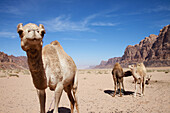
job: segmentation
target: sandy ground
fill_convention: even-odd
[[[111,96],[114,92],[113,80],[109,70],[79,70],[79,85],[78,92],[79,108],[81,113],[170,113],[170,73],[160,72],[156,71],[148,73],[152,75],[151,81],[149,85],[146,85],[145,96],[141,97],[139,93],[135,99],[133,96],[135,86],[132,82],[134,78],[132,76],[124,78],[124,82],[126,93],[120,98],[118,93],[115,97]],[[37,94],[32,82],[32,79],[30,75],[21,75],[18,77],[4,77],[0,78],[0,113],[39,113],[39,102]],[[65,92],[63,92],[60,103],[59,108],[60,113],[69,113],[70,111],[69,102]],[[48,89],[47,88],[46,111],[49,111],[49,106],[53,99],[53,92]],[[47,113],[52,113],[53,109],[53,105],[49,112]],[[138,93],[141,90],[138,88]],[[169,68],[166,69],[170,69],[170,66]],[[156,68],[159,69],[161,68]],[[76,108],[75,111],[76,113]]]

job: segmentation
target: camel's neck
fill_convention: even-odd
[[[39,89],[45,89],[47,86],[47,82],[45,72],[43,65],[42,56],[42,50],[30,49],[32,50],[28,50],[27,52],[28,62],[29,67],[33,80],[33,82],[36,88]]]
[[[131,69],[132,71],[133,77],[136,79],[140,78],[139,77],[139,76],[136,71],[136,68]]]
[[[44,70],[43,66],[42,57],[42,50],[38,51],[39,50],[31,50],[27,51],[28,62],[29,68],[32,74],[33,71],[33,73],[36,72],[43,71]]]
[[[134,75],[136,73],[136,69],[132,68],[134,69],[131,69],[132,74]]]

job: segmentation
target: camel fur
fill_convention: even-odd
[[[124,87],[123,80],[124,75],[123,70],[119,63],[115,63],[114,67],[112,71],[112,74],[114,82],[114,90],[115,88],[114,92],[113,97],[116,95],[116,91],[118,90],[118,85],[119,87],[120,93],[120,97],[122,97],[121,89],[121,85],[122,83],[123,91],[125,91]],[[117,87],[117,90],[116,89]]]
[[[128,67],[131,69],[133,77],[134,77],[135,85],[135,90],[134,97],[136,97],[137,89],[137,84],[139,81],[140,85],[141,91],[140,93],[142,97],[145,93],[144,92],[145,88],[146,74],[146,69],[143,63],[139,63],[135,66],[136,65],[129,65]]]
[[[39,96],[40,108],[40,113],[46,113],[45,109],[46,95],[45,89],[48,87],[53,91],[55,92],[55,107],[53,113],[58,113],[58,106],[63,90],[66,92],[70,101],[71,109],[71,113],[73,113],[74,107],[75,104],[76,106],[77,112],[79,113],[77,98],[76,93],[78,85],[77,72],[76,74],[77,69],[75,64],[71,57],[67,55],[58,41],[54,41],[42,48],[44,34],[46,33],[44,27],[41,23],[38,27],[36,24],[29,23],[24,26],[21,22],[17,27],[17,31],[19,34],[21,41],[21,46],[23,50],[27,53],[29,69],[31,73],[34,85],[37,90],[38,98]]]

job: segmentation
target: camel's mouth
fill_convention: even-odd
[[[33,45],[38,44],[43,40],[34,38],[32,39],[27,39],[28,43],[29,43]]]

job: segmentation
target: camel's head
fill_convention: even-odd
[[[43,44],[42,40],[44,36],[45,32],[44,26],[41,24],[38,26],[35,24],[30,23],[25,25],[24,27],[22,23],[21,23],[19,24],[18,24],[17,28],[17,32],[18,32],[21,39],[21,46],[24,51],[33,50],[40,50],[42,47],[42,42]]]
[[[136,63],[137,67],[143,67],[145,65],[142,63],[137,63],[137,65]]]
[[[147,75],[145,83],[148,85],[150,82],[152,75]]]
[[[136,67],[133,63],[132,65],[128,65],[128,68],[132,70],[133,69]]]
[[[143,64],[141,63],[140,63],[135,64],[139,67]]]

